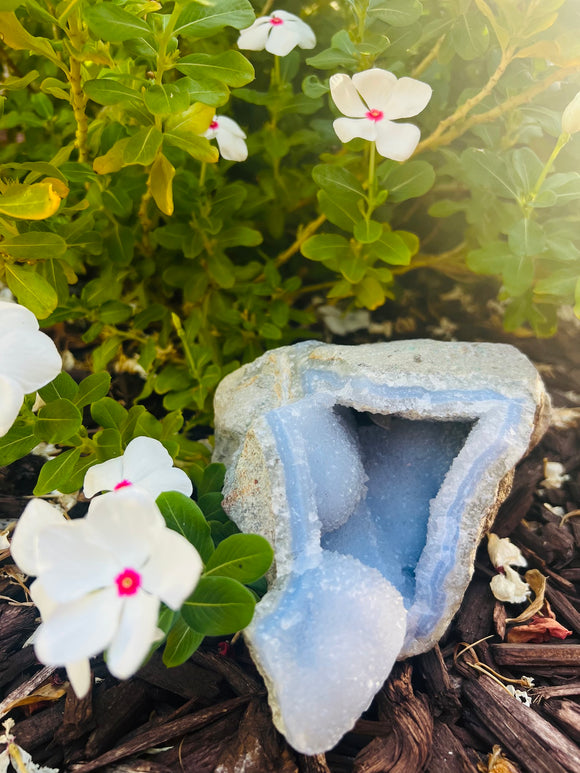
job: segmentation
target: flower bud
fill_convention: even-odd
[[[573,134],[580,131],[580,90],[565,109],[562,116],[562,132],[569,134]]]

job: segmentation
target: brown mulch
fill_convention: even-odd
[[[367,713],[331,752],[308,758],[293,751],[273,727],[262,680],[253,666],[241,639],[228,647],[210,638],[185,665],[167,671],[157,653],[135,678],[120,684],[108,674],[101,659],[94,661],[94,682],[90,696],[79,702],[64,682],[65,672],[38,665],[31,647],[22,647],[36,626],[36,609],[21,604],[25,595],[13,579],[9,558],[0,563],[0,718],[13,717],[17,742],[32,754],[34,761],[63,771],[81,773],[97,770],[121,773],[369,773],[580,773],[580,516],[563,519],[544,506],[561,507],[567,514],[580,509],[580,362],[577,326],[569,322],[555,340],[519,339],[515,343],[538,364],[556,407],[555,422],[537,448],[519,465],[511,495],[501,508],[493,530],[501,536],[509,536],[523,551],[530,565],[547,577],[546,597],[558,622],[573,632],[571,637],[538,643],[507,642],[508,620],[522,611],[496,602],[488,587],[493,572],[484,547],[479,551],[474,576],[452,625],[437,647],[422,655],[397,664]],[[30,457],[0,473],[0,518],[14,518],[22,511],[36,478],[40,460]],[[531,708],[510,695],[495,678],[482,672],[487,667],[504,679],[535,678]],[[562,462],[571,478],[558,489],[540,489],[545,459]],[[458,339],[516,340],[490,327],[473,328],[466,335],[459,325]],[[411,337],[436,335],[429,327],[439,312],[422,310],[414,329],[403,332]],[[476,644],[465,652],[462,644]]]

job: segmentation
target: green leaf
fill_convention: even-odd
[[[469,12],[471,13],[462,13],[458,15],[450,33],[450,42],[457,54],[464,60],[469,61],[482,57],[485,53],[489,45],[489,35],[487,27],[481,16],[477,13]]]
[[[461,154],[461,165],[466,174],[468,182],[479,187],[486,188],[500,197],[511,198],[519,202],[521,192],[515,184],[505,160],[495,153],[477,148],[469,148]]]
[[[159,508],[165,519],[167,526],[171,529],[183,535],[198,551],[204,563],[209,560],[214,550],[213,542],[211,536],[210,528],[201,510],[195,502],[180,492],[165,492],[160,495],[156,501]]]
[[[382,225],[375,221],[372,220],[368,221],[361,221],[356,224],[354,228],[353,234],[356,240],[364,244],[375,242],[381,237],[383,230]]]
[[[382,180],[383,185],[388,189],[388,200],[394,202],[400,202],[423,195],[431,189],[435,180],[435,172],[430,163],[421,160],[409,161],[404,164],[394,165]]]
[[[190,131],[177,128],[173,130],[168,130],[164,133],[164,137],[167,143],[183,150],[197,160],[208,163],[215,163],[219,158],[219,153],[218,149],[210,144],[209,140],[203,137],[197,135]]]
[[[545,245],[545,239],[544,232],[541,226],[529,218],[524,218],[509,229],[508,234],[508,243],[511,250],[518,255],[531,257],[536,255],[544,249]]]
[[[407,26],[416,21],[421,15],[423,7],[419,0],[371,0],[368,4],[368,15],[371,20],[378,19],[387,24],[398,27]]]
[[[78,408],[82,408],[101,399],[102,397],[106,396],[109,390],[111,381],[111,376],[106,372],[99,372],[88,376],[82,380],[78,386],[78,392],[74,400]]]
[[[8,465],[17,460],[27,455],[38,443],[38,439],[34,431],[34,427],[30,425],[24,425],[14,424],[4,436],[0,437],[0,466]]]
[[[467,255],[466,260],[467,265],[473,272],[484,274],[494,274],[501,275],[504,267],[514,257],[505,242],[496,241],[487,244],[482,248],[470,251]]]
[[[34,496],[43,496],[54,490],[59,490],[65,493],[70,493],[67,489],[74,469],[80,457],[81,449],[77,448],[73,448],[46,462],[41,469],[39,475],[37,483],[33,491]]]
[[[78,431],[82,423],[82,417],[78,408],[69,400],[65,398],[59,398],[42,407],[39,412],[35,428],[38,439],[51,443],[57,443],[66,441]]]
[[[0,247],[2,251],[7,253],[14,258],[18,260],[41,260],[49,258],[57,258],[65,254],[67,247],[65,240],[56,233],[40,231],[31,231],[24,233],[9,237],[0,242]]]
[[[128,411],[115,400],[108,397],[103,397],[91,405],[90,412],[93,419],[100,426],[106,428],[117,428],[121,427],[128,417]]]
[[[10,184],[5,192],[0,195],[0,213],[17,219],[36,220],[43,220],[54,214],[59,208],[61,199],[54,190],[51,183],[42,182],[29,185],[17,183]]]
[[[70,375],[64,371],[57,375],[55,379],[37,391],[43,400],[47,403],[63,398],[73,401],[78,391],[78,385]]]
[[[228,577],[202,577],[192,595],[185,602],[182,608],[182,614],[185,621],[191,628],[205,635],[220,636],[233,633],[246,627],[252,619],[255,603],[255,599],[252,593],[236,580]]]
[[[239,29],[247,28],[253,23],[255,16],[252,6],[248,0],[214,0],[203,4],[194,2],[189,3],[183,10],[178,18],[174,34],[202,38],[211,36],[225,27],[229,26]]]
[[[366,198],[361,184],[353,174],[344,168],[327,164],[322,164],[314,167],[312,171],[312,176],[315,182],[325,191],[332,195],[337,195],[356,204],[360,198]]]
[[[347,260],[352,254],[351,247],[348,241],[343,237],[337,234],[319,234],[311,237],[304,242],[301,248],[302,254],[309,259],[322,262],[332,260]]]
[[[114,428],[106,428],[94,434],[93,439],[97,446],[97,458],[99,462],[105,461],[109,459],[121,456],[123,452],[121,434],[119,430]]]
[[[93,370],[98,371],[104,370],[106,366],[112,359],[116,357],[123,340],[120,336],[116,335],[107,339],[101,344],[93,350],[91,354]]]
[[[235,579],[244,584],[254,582],[265,574],[269,569],[273,559],[273,550],[265,538],[256,534],[234,534],[221,542],[207,563],[205,569],[205,576],[223,576]]]
[[[123,156],[123,160],[124,164],[138,164],[146,166],[152,163],[162,142],[163,138],[161,131],[154,126],[148,126],[139,130],[130,138],[124,147]]]
[[[154,200],[161,212],[168,216],[172,215],[174,210],[173,191],[173,179],[175,175],[175,169],[163,153],[158,154],[152,166],[149,179],[150,190]]]
[[[382,236],[377,240],[368,248],[368,252],[375,257],[391,265],[409,265],[412,256],[412,252],[405,240],[398,234],[389,230],[388,227],[384,227]]]
[[[525,147],[514,150],[510,158],[512,167],[519,182],[523,193],[528,194],[532,192],[541,173],[544,165],[531,148]]]
[[[332,47],[326,49],[319,53],[306,59],[306,62],[309,66],[324,70],[333,69],[337,67],[345,68],[349,69],[359,63],[356,56],[347,54],[338,48]]]
[[[181,80],[188,91],[190,102],[199,102],[209,106],[218,107],[228,102],[229,88],[217,80],[210,78],[194,78],[188,77]]]
[[[204,469],[201,481],[197,486],[197,494],[200,497],[212,492],[221,492],[224,484],[226,468],[222,463],[211,463]]]
[[[347,231],[352,231],[357,222],[361,221],[363,217],[358,208],[354,208],[347,198],[334,196],[324,190],[320,190],[317,195],[318,201],[321,209],[331,223]]]
[[[28,308],[40,319],[48,317],[58,304],[57,292],[48,281],[32,268],[15,264],[5,264],[6,284],[20,303]]]
[[[204,638],[204,635],[192,630],[180,616],[172,628],[168,635],[162,659],[165,666],[169,668],[178,666],[187,661],[200,645]]]
[[[254,80],[254,68],[242,54],[236,51],[227,51],[215,55],[202,53],[189,55],[179,60],[175,66],[182,73],[193,78],[211,78],[232,87],[241,87]]]
[[[141,94],[137,91],[124,85],[118,81],[111,78],[104,78],[100,79],[89,80],[85,82],[83,88],[88,97],[98,104],[107,106],[129,101],[142,101]]]
[[[366,308],[373,310],[383,305],[386,297],[381,283],[374,277],[370,276],[366,276],[356,287],[356,298],[359,303]]]
[[[184,88],[183,80],[173,83],[152,85],[144,94],[143,98],[146,106],[151,113],[155,115],[168,115],[176,113],[181,113],[189,107],[190,101],[189,91]]]
[[[114,4],[110,3],[100,3],[83,9],[83,16],[91,31],[98,39],[111,42],[123,42],[131,39],[143,37],[151,37],[152,31],[148,24],[144,21]]]

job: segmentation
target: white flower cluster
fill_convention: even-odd
[[[491,563],[499,573],[491,579],[490,585],[493,595],[502,602],[515,603],[524,603],[532,592],[529,585],[521,579],[520,574],[512,567],[526,567],[527,563],[520,550],[507,538],[500,538],[491,532],[488,536],[488,553]]]
[[[161,601],[174,610],[178,610],[197,584],[203,568],[202,562],[196,550],[183,536],[167,527],[154,499],[163,491],[179,491],[189,496],[193,485],[184,472],[173,467],[171,457],[158,440],[139,436],[128,444],[125,455],[91,467],[85,478],[85,494],[90,497],[101,491],[109,492],[92,498],[87,515],[83,519],[67,520],[59,509],[38,498],[30,502],[19,519],[11,544],[11,554],[22,572],[36,577],[30,588],[31,597],[41,613],[42,623],[33,640],[37,657],[44,664],[65,667],[76,694],[81,698],[90,688],[90,658],[106,649],[108,669],[118,678],[127,678],[138,669],[156,640],[161,637],[157,622]]]

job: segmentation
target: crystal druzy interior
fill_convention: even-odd
[[[474,422],[412,420],[396,416],[382,417],[338,407],[334,410],[343,415],[350,430],[360,448],[360,456],[366,477],[366,488],[346,521],[337,528],[323,526],[321,544],[324,548],[357,558],[364,564],[377,569],[402,595],[407,608],[413,603],[415,590],[415,569],[426,541],[431,500],[436,496],[453,461],[463,446]]]
[[[440,638],[456,611],[471,576],[477,542],[508,492],[513,468],[545,426],[549,403],[535,368],[515,348],[499,345],[409,341],[349,347],[307,342],[273,351],[228,376],[216,394],[216,459],[228,465],[223,506],[243,531],[263,533],[274,545],[275,565],[269,588],[245,634],[250,651],[267,684],[274,721],[295,749],[309,755],[330,749],[366,709],[398,658],[424,652]]]

